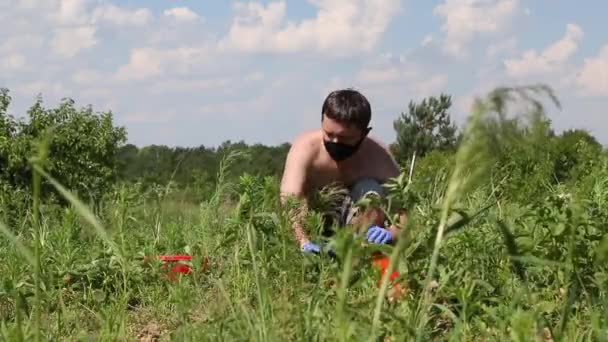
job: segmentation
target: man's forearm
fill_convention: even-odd
[[[305,232],[303,223],[307,210],[307,205],[305,200],[301,198],[295,198],[297,205],[289,210],[289,214],[290,222],[292,226],[293,232],[298,243],[302,245],[309,241],[308,237]]]
[[[305,232],[304,233],[303,225],[299,222],[295,222],[293,225],[294,233],[297,241],[301,246],[308,242],[309,240]]]
[[[308,210],[306,200],[300,199],[296,208],[295,209],[295,213],[293,216],[293,224],[292,222],[294,232],[296,239],[300,245],[304,245],[305,243],[309,241],[308,237],[305,232],[304,227],[304,219]]]

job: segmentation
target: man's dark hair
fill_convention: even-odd
[[[325,115],[329,118],[338,121],[354,125],[362,130],[366,130],[371,119],[371,107],[366,97],[359,92],[350,88],[348,89],[336,90],[331,92],[326,98],[322,106],[322,116]]]

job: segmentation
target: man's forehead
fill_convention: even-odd
[[[336,134],[350,134],[354,133],[359,129],[353,124],[351,124],[325,118],[322,124],[323,129],[327,132],[330,132]]]

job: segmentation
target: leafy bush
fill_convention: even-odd
[[[602,145],[593,137],[587,132],[583,130],[567,130],[554,139],[555,151],[555,157],[554,174],[557,182],[564,183],[568,183],[582,178],[587,175],[596,163],[603,151]]]
[[[124,128],[114,126],[112,112],[94,113],[91,107],[79,109],[75,108],[73,100],[63,100],[56,109],[44,109],[40,97],[27,113],[27,120],[17,120],[6,113],[11,100],[6,88],[0,94],[0,161],[2,169],[0,180],[18,189],[31,191],[32,177],[31,157],[38,155],[41,146],[48,137],[48,154],[44,168],[63,185],[75,192],[82,198],[97,200],[106,192],[116,179],[117,171],[117,153],[119,148],[126,140],[126,132]],[[42,197],[48,200],[54,191],[48,185],[43,188]]]

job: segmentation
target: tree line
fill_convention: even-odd
[[[113,186],[119,183],[165,184],[169,181],[182,189],[195,188],[199,194],[211,193],[222,159],[233,151],[241,151],[244,155],[231,166],[229,177],[238,177],[246,173],[258,176],[280,176],[290,143],[273,146],[227,141],[215,147],[170,147],[159,145],[140,147],[127,143],[127,129],[115,125],[112,112],[94,112],[90,106],[78,108],[73,100],[65,99],[55,108],[44,108],[40,97],[19,120],[8,114],[11,99],[8,89],[0,89],[0,191],[5,194],[17,191],[32,192],[32,158],[38,155],[42,146],[48,147],[44,168],[64,185],[81,196],[98,199]],[[508,119],[502,130],[509,129],[508,134],[503,134],[501,157],[495,171],[510,179],[503,186],[503,191],[514,196],[528,196],[545,186],[579,181],[606,150],[591,134],[583,130],[569,130],[556,135],[548,118],[541,116],[526,124],[517,118]],[[449,170],[451,159],[458,145],[461,133],[450,117],[451,97],[443,93],[415,102],[410,101],[405,111],[400,113],[394,121],[395,138],[390,147],[400,165],[406,169],[414,154],[418,158],[417,173],[430,176],[440,169]],[[43,187],[44,198],[54,198],[52,187]]]
[[[249,145],[242,141],[234,142],[228,140],[216,147],[170,147],[162,145],[152,145],[139,148],[131,143],[118,148],[117,161],[118,165],[117,180],[126,182],[140,181],[147,183],[163,183],[170,180],[181,186],[198,183],[212,182],[218,173],[221,161],[229,154],[234,151],[243,152],[243,157],[235,161],[231,168],[230,176],[236,176],[246,173],[262,177],[276,175],[281,173],[290,144],[286,143],[276,146],[268,146],[260,144]]]

